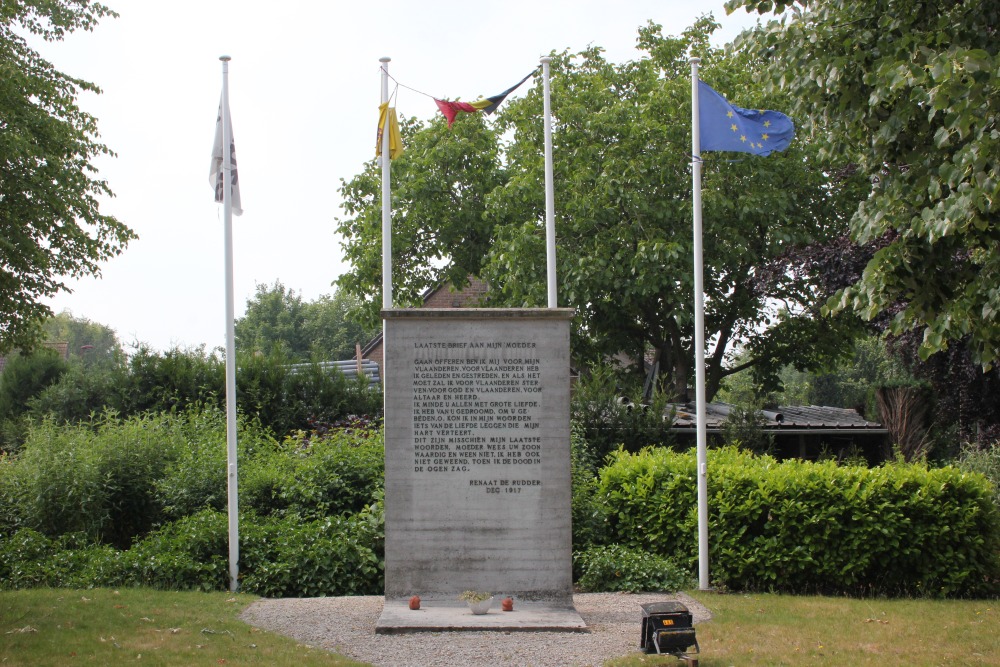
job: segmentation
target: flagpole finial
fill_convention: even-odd
[[[387,56],[384,56],[379,59],[379,62],[386,63],[391,61],[391,58]]]
[[[228,55],[223,55],[219,57],[219,61],[227,62],[231,61],[231,57]]]
[[[689,63],[692,64],[699,64],[701,63],[701,59],[699,57],[693,56],[689,58]]]
[[[552,58],[548,56],[545,56],[540,58],[540,62],[543,64],[547,64],[551,62]]]

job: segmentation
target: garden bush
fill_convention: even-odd
[[[154,494],[154,482],[162,476],[168,461],[183,444],[166,417],[142,416],[119,422],[113,415],[105,415],[89,425],[59,425],[49,418],[31,426],[23,449],[4,472],[5,494],[15,506],[17,526],[32,528],[51,536],[78,532],[121,548],[129,545],[134,537],[147,531],[162,518],[161,507]]]
[[[591,449],[586,442],[583,428],[574,422],[571,427],[571,468],[572,490],[571,506],[572,518],[572,542],[575,550],[582,550],[591,546],[604,544],[609,536],[609,528],[606,505],[598,494],[599,479],[597,475],[598,467]]]
[[[329,517],[307,521],[293,514],[262,521],[248,530],[241,539],[244,568],[241,590],[267,597],[306,597],[381,594],[384,588],[384,524],[381,502],[376,501],[364,511],[352,517]]]
[[[965,445],[962,449],[956,464],[963,470],[984,475],[992,484],[994,504],[1000,509],[1000,441],[989,445],[979,446],[970,443]]]
[[[289,437],[283,445],[294,453],[293,475],[281,492],[290,509],[304,516],[319,518],[332,515],[358,512],[370,503],[384,483],[384,445],[381,431],[374,431],[365,436],[334,431],[322,438],[313,438],[307,446],[300,445],[301,439],[297,436]]]
[[[155,481],[156,495],[168,519],[176,519],[207,509],[226,510],[228,497],[227,475],[228,451],[226,414],[214,405],[189,410],[169,418],[172,427],[178,431],[185,444],[179,448],[166,467],[162,477]],[[241,416],[238,420],[237,454],[238,458],[239,484],[242,505],[243,481],[254,468],[257,459],[269,460],[277,445],[270,433],[254,420]]]
[[[675,442],[671,430],[672,421],[667,413],[667,395],[657,391],[650,405],[642,405],[641,392],[624,392],[619,389],[614,373],[606,367],[595,367],[575,385],[571,402],[571,419],[582,430],[584,438],[597,463],[603,463],[605,457],[620,447],[630,451],[638,451],[645,446],[671,446]]]
[[[581,590],[588,592],[673,592],[693,586],[691,575],[673,560],[639,550],[617,545],[591,547],[583,551],[574,551],[574,579]]]
[[[102,586],[116,586],[122,583],[120,567],[120,553],[111,546],[92,544],[83,533],[73,533],[51,538],[31,529],[22,529],[0,542],[0,587],[8,589],[39,587],[63,587],[84,588]]]
[[[735,589],[766,589],[790,592],[954,596],[995,595],[1000,589],[1000,518],[990,496],[992,490],[986,478],[950,467],[933,469],[921,464],[891,463],[874,469],[792,460],[784,461],[727,448],[709,452],[709,521],[710,565],[716,582]],[[680,454],[660,449],[648,449],[636,454],[619,451],[601,474],[600,494],[607,501],[615,540],[629,547],[678,558],[691,567],[697,559],[696,463],[694,452]]]

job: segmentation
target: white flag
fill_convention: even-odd
[[[224,181],[223,170],[223,104],[220,102],[212,154],[212,158],[209,176],[209,181],[215,192],[215,202],[223,203],[223,185]],[[231,197],[232,213],[238,216],[242,214],[241,202],[234,142],[232,138],[232,128],[231,119],[226,108],[225,122],[229,129],[232,176],[232,184]]]

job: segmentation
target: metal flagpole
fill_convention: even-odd
[[[707,465],[705,385],[705,356],[703,261],[702,234],[703,236],[701,185],[702,162],[701,158],[698,79],[699,58],[693,56],[690,60],[692,81],[692,171],[693,205],[695,330],[696,413],[697,459],[698,551],[699,555],[699,589],[704,590],[710,589],[709,568],[707,481]]]
[[[392,308],[392,263],[391,240],[391,203],[390,176],[391,172],[390,141],[390,123],[387,116],[382,133],[382,256],[383,274],[382,278],[383,294],[382,308],[387,309]],[[388,57],[382,57],[379,61],[381,65],[381,103],[387,103],[389,99],[388,92],[388,64],[392,59]]]
[[[544,111],[544,158],[545,180],[546,222],[547,291],[548,308],[557,308],[556,246],[555,239],[553,167],[552,156],[552,136],[549,69],[551,57],[541,57],[543,73]]]
[[[219,58],[222,62],[223,86],[223,202],[225,230],[226,332],[226,393],[228,489],[229,549],[230,590],[234,592],[238,589],[239,532],[238,511],[237,442],[236,394],[235,375],[236,364],[235,353],[234,319],[233,248],[232,213],[232,132],[229,113],[228,86],[228,64],[231,58],[225,55]]]

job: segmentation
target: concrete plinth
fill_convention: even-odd
[[[471,631],[526,632],[537,631],[556,632],[588,632],[584,621],[574,608],[557,606],[542,602],[516,602],[514,612],[501,612],[499,600],[487,614],[473,615],[465,603],[458,601],[423,601],[420,610],[409,610],[407,600],[387,600],[376,626],[376,634],[398,634],[423,632]]]

